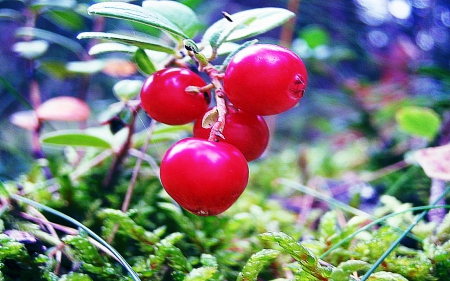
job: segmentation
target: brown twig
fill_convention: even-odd
[[[280,40],[280,44],[286,47],[290,47],[295,29],[296,19],[295,17],[286,22],[283,26],[281,31]],[[289,0],[287,9],[292,12],[297,13],[299,9],[301,0]]]
[[[118,177],[119,171],[122,164],[127,155],[130,148],[135,128],[135,123],[136,117],[140,109],[140,106],[133,106],[130,110],[132,114],[131,119],[128,125],[129,130],[126,139],[124,143],[121,147],[113,161],[112,165],[103,183],[103,185],[107,190],[111,188],[115,183],[115,181]]]
[[[147,150],[152,134],[156,124],[156,120],[152,119],[149,127],[147,136],[144,144],[141,148],[141,154],[142,156],[137,158],[137,161],[133,170],[132,177],[129,183],[127,191],[121,210],[123,213],[127,212],[129,207],[134,189],[137,179],[142,163],[143,159],[143,155],[145,155],[145,151]],[[115,224],[111,232],[111,235],[108,237],[107,242],[110,243],[113,241],[115,235],[119,229],[120,225],[119,224]]]

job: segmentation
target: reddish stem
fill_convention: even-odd
[[[215,89],[216,106],[218,114],[218,119],[213,125],[211,129],[210,135],[208,140],[218,142],[220,138],[224,138],[222,133],[225,126],[225,118],[227,113],[226,102],[226,94],[223,88],[221,81],[219,81],[223,79],[223,75],[219,73],[217,69],[215,69],[210,63],[204,67],[204,71],[208,74]]]

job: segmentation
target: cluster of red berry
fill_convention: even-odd
[[[232,58],[226,69],[225,74],[221,76],[226,103],[226,113],[223,127],[219,131],[219,138],[211,136],[212,132],[210,128],[205,128],[203,120],[211,99],[210,88],[199,75],[187,69],[169,68],[156,72],[145,81],[140,94],[142,107],[150,117],[162,123],[173,125],[185,124],[196,120],[193,131],[193,136],[179,141],[168,150],[161,163],[160,172],[162,185],[171,197],[185,209],[195,214],[206,216],[219,214],[229,208],[243,192],[247,184],[249,175],[248,162],[259,158],[266,148],[269,140],[269,130],[263,116],[279,114],[295,106],[302,97],[308,81],[306,69],[301,59],[294,52],[276,45],[258,44],[243,49]],[[186,90],[195,88],[195,91]]]

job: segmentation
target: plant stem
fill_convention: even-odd
[[[444,193],[445,187],[445,183],[443,180],[433,179],[432,180],[430,191],[430,196],[429,201],[432,202],[436,202],[436,205],[445,205],[445,200],[444,198],[438,199],[440,195]],[[438,225],[442,222],[444,218],[446,213],[444,209],[432,209],[434,210],[430,210],[428,214],[428,218],[430,222],[435,222],[437,226]]]
[[[139,157],[133,170],[132,177],[130,181],[124,201],[122,207],[122,212],[127,212],[127,211],[129,207],[132,195],[137,179],[142,164],[143,158]],[[152,119],[149,128],[149,132],[146,139],[144,144],[141,149],[142,154],[144,154],[147,149],[154,129],[156,124],[156,120]]]
[[[429,211],[430,210],[424,210],[414,221],[397,239],[384,253],[374,264],[369,270],[360,280],[361,281],[366,281],[370,276],[386,258],[400,243],[417,224],[426,216]],[[446,195],[446,194],[450,192],[450,186],[448,186],[440,196],[439,195],[430,206],[434,206],[443,199]]]
[[[113,161],[112,165],[103,183],[103,185],[107,191],[114,185],[116,180],[117,180],[120,168],[130,148],[135,128],[135,123],[136,117],[140,109],[140,106],[135,106],[137,107],[130,108],[131,114],[132,114],[131,119],[128,125],[129,131],[126,139]]]
[[[136,183],[137,179],[142,163],[144,156],[149,144],[154,129],[157,122],[152,118],[149,128],[148,132],[147,137],[144,144],[141,149],[141,155],[137,159],[137,161],[133,170],[132,177],[130,181],[124,201],[122,205],[121,212],[127,212],[129,207],[134,188]],[[115,224],[111,232],[111,235],[108,237],[107,242],[110,243],[113,241],[115,235],[120,227],[120,224]]]
[[[225,99],[226,95],[220,80],[223,76],[210,64],[206,65],[203,70],[208,74],[215,89],[216,106],[218,114],[217,121],[213,125],[211,129],[210,135],[208,140],[218,142],[220,138],[224,138],[222,133],[225,126],[226,114],[227,114],[226,101]]]
[[[37,208],[51,213],[75,225],[79,228],[83,229],[86,233],[92,237],[100,243],[112,253],[119,261],[122,265],[128,272],[131,276],[134,281],[141,281],[138,275],[121,255],[110,245],[99,236],[91,230],[76,220],[58,211],[37,202],[21,196],[14,194],[10,194],[10,198],[33,206]]]
[[[280,44],[288,48],[291,44],[295,28],[296,18],[294,17],[286,22],[283,26],[281,31],[280,40]],[[291,11],[295,13],[297,13],[299,9],[301,1],[302,0],[289,0],[287,8]]]

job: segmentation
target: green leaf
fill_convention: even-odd
[[[420,74],[429,76],[434,78],[444,80],[448,82],[446,83],[450,83],[450,70],[447,68],[445,68],[437,66],[421,66],[423,67],[419,67],[418,72]]]
[[[38,66],[39,69],[48,75],[52,76],[58,79],[64,79],[75,76],[74,75],[74,73],[69,71],[66,67],[66,62],[52,59],[48,60],[40,60],[40,62]]]
[[[78,31],[84,29],[84,20],[82,16],[75,12],[71,10],[49,10],[49,11],[45,13],[45,17],[49,19],[52,22],[59,26],[72,31]]]
[[[101,71],[104,67],[106,62],[103,60],[91,60],[89,61],[78,61],[70,62],[66,64],[66,68],[69,72],[73,73],[82,74],[93,74]]]
[[[146,245],[153,245],[158,242],[160,238],[152,232],[146,230],[141,226],[131,219],[129,213],[125,213],[119,210],[111,209],[104,209],[98,212],[98,217],[105,221],[104,231],[108,236],[117,223],[120,225],[119,232],[126,234],[130,238],[141,242]]]
[[[213,267],[202,267],[198,268],[194,268],[185,278],[184,281],[206,281],[211,280],[211,279],[217,271],[217,268]]]
[[[170,54],[175,54],[174,48],[162,44],[153,40],[150,37],[146,38],[139,36],[131,36],[112,33],[100,32],[83,32],[76,37],[79,39],[91,39],[93,38],[98,39],[102,39],[134,46],[144,49],[148,49],[163,52]]]
[[[381,271],[379,272],[374,273],[366,280],[371,281],[407,281],[409,280],[399,274],[390,272]]]
[[[311,49],[313,49],[319,46],[329,44],[329,35],[327,31],[319,26],[315,25],[312,25],[307,27],[300,32],[300,36],[307,44]]]
[[[395,117],[401,129],[406,132],[413,135],[425,137],[429,139],[433,139],[438,132],[441,124],[441,120],[439,116],[436,112],[429,108],[412,106],[409,106],[398,110]]]
[[[296,260],[299,261],[301,265],[310,268],[317,267],[318,263],[318,258],[307,248],[300,243],[299,243],[293,238],[286,234],[282,232],[267,232],[259,235],[264,240],[276,242],[287,252]]]
[[[226,67],[234,56],[235,55],[240,51],[245,48],[255,44],[259,41],[257,39],[253,39],[255,40],[247,41],[240,45],[231,52],[229,54],[225,59],[223,62],[222,66],[225,67]],[[218,54],[220,54],[220,47],[219,50]],[[222,45],[222,46],[223,47],[225,44]]]
[[[63,275],[62,275],[60,279],[57,280],[61,281],[91,281],[92,279],[87,275],[82,273],[70,272],[70,273]]]
[[[45,144],[53,145],[72,146],[91,147],[98,148],[109,149],[113,146],[109,142],[102,138],[91,133],[85,131],[79,130],[60,130],[54,132],[43,134],[41,138],[41,142]]]
[[[117,52],[134,53],[138,48],[135,46],[130,46],[125,44],[119,43],[109,42],[105,42],[107,43],[100,43],[93,46],[89,51],[89,55],[93,56],[102,54],[106,53]]]
[[[345,261],[339,264],[338,268],[349,274],[356,271],[366,270],[370,268],[370,264],[367,263],[367,262],[359,260],[347,260],[349,261]]]
[[[125,79],[127,80],[122,80],[118,82],[114,85],[112,90],[114,94],[119,100],[123,101],[127,101],[134,98],[135,97],[139,94],[143,84],[144,83],[140,80],[129,80]]]
[[[242,27],[249,26],[252,22],[256,20],[256,16],[252,16],[254,17],[245,18],[245,17],[238,20],[234,20],[232,23],[228,24],[227,25],[220,33],[215,33],[213,37],[209,40],[210,45],[214,48],[218,48],[221,44],[225,42],[230,35],[237,29]]]
[[[233,30],[233,32],[227,37],[226,41],[235,41],[255,36],[261,34],[281,25],[291,18],[295,16],[295,14],[283,8],[260,8],[256,9],[253,9],[240,12],[231,15],[231,20],[238,22],[244,22],[251,19],[256,18],[247,25],[241,25]],[[219,36],[223,32],[233,24],[224,18],[215,23],[207,29],[202,39],[203,42],[210,42],[212,38]]]
[[[157,71],[157,69],[154,63],[143,49],[137,49],[134,55],[134,59],[140,70],[144,73],[148,75],[152,74]]]
[[[15,43],[12,48],[14,52],[18,53],[19,56],[28,59],[36,59],[44,55],[50,45],[46,42],[48,41],[40,40],[32,40],[34,41],[29,41],[19,42]]]
[[[35,10],[40,10],[46,8],[50,9],[51,8],[58,8],[69,9],[73,8],[76,4],[76,0],[61,0],[57,1],[51,0],[33,0],[35,1],[31,1],[31,3],[30,7]]]
[[[178,37],[185,38],[185,39],[190,38],[182,30],[170,21],[164,17],[157,13],[153,13],[143,8],[143,7],[131,4],[119,2],[106,2],[102,3],[98,3],[93,5],[88,8],[88,13],[94,15],[116,18],[126,20],[133,21],[154,27],[167,32]]]
[[[61,35],[41,29],[29,27],[24,27],[16,29],[16,37],[33,37],[45,40],[51,43],[57,44],[68,49],[69,50],[79,55],[84,52],[84,48],[77,42]]]
[[[244,266],[241,272],[238,276],[237,281],[256,281],[259,273],[271,260],[275,258],[279,255],[279,251],[270,249],[264,249],[254,254],[253,254]]]
[[[144,1],[142,4],[143,8],[147,10],[152,12],[157,13],[171,21],[173,23],[185,33],[190,38],[194,37],[196,33],[200,30],[201,24],[197,16],[193,10],[187,6],[181,3],[174,1]]]

